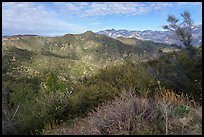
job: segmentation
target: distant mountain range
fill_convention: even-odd
[[[106,35],[113,38],[121,37],[130,38],[136,38],[142,40],[150,40],[154,42],[168,44],[175,44],[179,45],[182,44],[178,41],[180,40],[176,40],[175,34],[169,31],[154,31],[150,30],[140,31],[131,31],[123,29],[118,30],[112,29],[108,29],[110,30],[103,30],[96,33]],[[192,41],[193,46],[199,46],[202,40],[202,24],[198,25],[197,24],[193,30],[193,43]]]

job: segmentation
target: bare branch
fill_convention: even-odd
[[[14,118],[16,114],[19,109],[20,105],[19,107],[19,104],[11,120],[11,122]]]

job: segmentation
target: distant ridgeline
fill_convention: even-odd
[[[178,45],[182,44],[178,41],[173,33],[169,31],[151,31],[153,30],[138,31],[120,30],[111,29],[109,30],[105,30],[97,32],[99,34],[101,34],[109,36],[114,38],[121,37],[131,38],[135,38],[143,40],[150,40],[155,42],[169,44],[174,44]],[[193,37],[192,45],[195,46],[200,46],[202,41],[202,24],[194,26],[194,28],[192,32],[192,39]]]

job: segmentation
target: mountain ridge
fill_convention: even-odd
[[[180,41],[176,40],[176,37],[172,32],[168,31],[162,31],[154,30],[156,31],[151,30],[147,30],[141,31],[133,30],[117,29],[119,30],[113,29],[106,29],[108,30],[104,30],[96,32],[96,33],[106,35],[113,38],[121,37],[130,38],[135,38],[143,40],[150,40],[154,42],[162,43],[167,44],[172,44],[181,45]],[[202,40],[202,24],[198,24],[200,25],[196,25],[192,32],[193,41],[192,42],[193,46],[199,46]]]
[[[62,36],[58,37],[50,37],[31,35],[20,35],[8,37],[2,39],[3,45],[13,46],[22,49],[26,49],[30,51],[39,52],[40,54],[64,58],[67,58],[75,60],[79,60],[87,62],[98,65],[110,64],[114,62],[125,62],[122,60],[136,60],[134,61],[144,60],[156,57],[160,54],[158,51],[159,50],[169,49],[169,51],[173,50],[177,50],[177,48],[166,44],[162,44],[156,43],[149,41],[144,41],[136,39],[114,39],[105,35],[98,34],[91,31],[87,31],[81,34],[66,34]],[[132,45],[130,41],[134,42]]]

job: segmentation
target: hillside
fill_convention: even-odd
[[[190,60],[185,50],[181,50],[171,45],[157,43],[150,41],[145,41],[134,38],[128,38],[120,37],[116,39],[88,31],[81,34],[68,34],[58,37],[48,37],[33,35],[20,35],[4,37],[2,41],[2,91],[3,103],[2,108],[3,134],[62,134],[94,134],[165,134],[167,129],[164,128],[166,117],[166,109],[162,107],[170,101],[169,111],[174,110],[169,115],[171,125],[169,128],[170,134],[202,134],[201,112],[202,90],[201,86],[202,80],[201,76],[202,70],[201,59],[202,61],[202,47],[195,48],[195,53],[194,60]],[[126,109],[134,113],[130,114],[135,118],[135,124],[140,124],[139,115],[144,119],[145,130],[139,129],[134,126],[129,129],[124,129],[128,121],[126,117],[118,131],[117,126],[109,127],[100,126],[100,121],[106,125],[110,124],[107,120],[115,120],[116,124],[123,116]],[[193,121],[191,126],[183,127],[174,121],[188,118]],[[78,132],[80,128],[74,127],[81,123],[94,128],[87,128],[86,132]],[[142,110],[140,111],[131,110],[136,102],[143,102],[142,106],[135,105]],[[106,115],[110,118],[102,118],[96,123],[96,113]],[[118,109],[110,114],[108,107]],[[113,107],[119,102],[124,110],[119,107]],[[146,116],[151,113],[153,122]],[[159,112],[154,112],[152,108],[157,108]],[[161,101],[165,95],[166,102]],[[121,115],[115,119],[113,115]],[[154,130],[150,128],[154,125]],[[127,96],[128,99],[122,99]],[[59,129],[67,129],[63,131]],[[171,84],[165,81],[168,80]]]
[[[72,35],[74,34],[69,34],[59,37],[47,37],[27,35],[23,35],[7,37],[3,38],[3,55],[8,56],[6,53],[7,50],[15,53],[15,50],[19,50],[23,51],[32,53],[33,55],[29,63],[25,64],[26,67],[31,68],[36,73],[42,73],[42,71],[49,71],[49,69],[58,69],[55,67],[61,67],[60,71],[62,70],[71,71],[73,77],[78,76],[84,73],[85,76],[86,71],[95,70],[98,68],[103,68],[107,66],[122,64],[127,61],[135,62],[139,62],[142,60],[146,60],[153,59],[159,57],[161,53],[159,51],[163,49],[172,49],[176,50],[178,48],[167,45],[155,43],[148,41],[143,41],[135,39],[136,44],[126,43],[125,38],[116,40],[112,38],[102,35],[96,34],[89,31],[82,34]],[[20,57],[21,55],[16,56],[10,55],[14,58],[22,58],[25,56]],[[73,65],[78,67],[69,67]],[[68,65],[62,65],[66,63]],[[85,66],[82,69],[81,66]],[[16,64],[20,65],[19,63]]]

